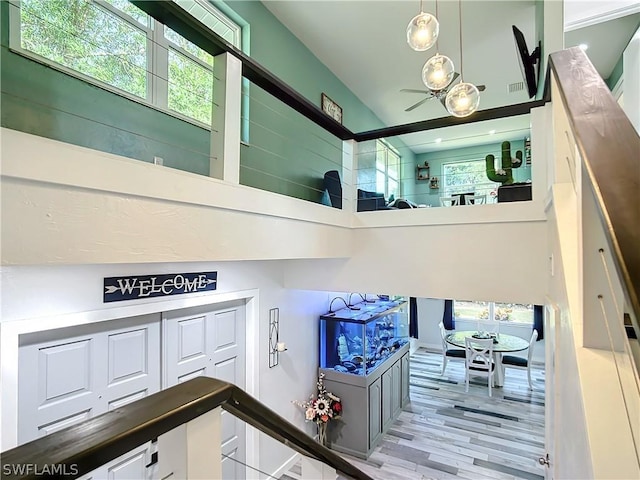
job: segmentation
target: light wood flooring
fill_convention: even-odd
[[[532,372],[534,391],[529,390],[525,370],[507,369],[504,387],[493,389],[493,396],[489,398],[486,378],[471,379],[469,393],[465,393],[464,360],[450,359],[444,376],[440,376],[442,355],[419,348],[411,357],[410,402],[367,461],[345,455],[341,455],[376,480],[478,479],[515,479],[544,480],[544,468],[538,464],[538,458],[545,455],[544,440],[544,370],[534,365]],[[299,465],[291,469],[281,480],[301,479]]]

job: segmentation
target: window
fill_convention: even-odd
[[[127,0],[23,0],[12,4],[11,13],[11,46],[20,52],[87,80],[176,115],[206,125],[211,125],[213,78],[213,57],[172,30],[153,19]],[[177,0],[178,4],[235,46],[240,47],[240,28],[205,0]]]
[[[486,175],[485,163],[484,159],[451,163],[444,163],[442,166],[442,177],[441,182],[444,196],[467,193],[486,194],[488,200],[493,197],[492,193],[498,184],[489,180]]]
[[[505,322],[530,325],[533,325],[534,317],[534,308],[532,304],[499,303],[495,302],[471,301],[454,300],[454,314],[456,319],[478,320],[489,319]]]
[[[392,148],[382,141],[378,140],[376,142],[376,191],[384,193],[385,198],[389,199],[392,194],[397,198],[400,193],[399,188],[400,184],[399,180],[400,172],[400,156]]]

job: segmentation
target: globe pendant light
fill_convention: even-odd
[[[435,16],[428,13],[424,13],[422,9],[422,0],[420,1],[420,13],[414,17],[409,23],[407,27],[407,41],[411,48],[417,51],[425,51],[435,44],[439,33],[439,23]]]
[[[454,73],[455,68],[451,59],[445,55],[437,54],[426,62],[422,70],[422,79],[424,83],[430,90],[437,91],[444,89],[452,82],[455,72]]]
[[[464,82],[463,71],[462,23],[461,0],[459,0],[459,21],[460,27],[459,31],[460,39],[460,64],[461,82],[450,89],[445,98],[445,105],[450,114],[456,117],[465,117],[470,115],[475,112],[478,108],[480,100],[480,96],[479,89],[474,85],[470,83]]]
[[[465,117],[475,112],[479,106],[480,98],[480,94],[478,88],[471,83],[461,82],[453,87],[447,94],[445,101],[446,108],[454,117]]]

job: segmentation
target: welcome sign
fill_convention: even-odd
[[[198,272],[194,273],[186,273],[117,277],[108,277],[104,279],[103,303],[111,302],[182,294],[216,290],[217,284],[217,272]]]

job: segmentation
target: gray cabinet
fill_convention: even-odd
[[[378,367],[369,375],[356,375],[340,372],[333,369],[320,369],[320,372],[325,374],[324,383],[327,390],[341,397],[343,408],[342,418],[338,421],[329,423],[328,440],[331,449],[366,459],[381,440],[384,434],[388,430],[409,400],[409,345],[406,344],[389,357],[386,362]]]
[[[382,397],[381,401],[382,425],[383,430],[386,430],[390,425],[393,418],[393,408],[392,404],[393,390],[393,368],[390,368],[383,373],[381,378],[382,384]]]
[[[382,382],[382,427],[385,432],[399,414],[402,406],[401,401],[402,394],[401,385],[401,368],[402,358],[408,359],[408,353],[400,359],[398,360],[389,368],[383,373],[381,378]]]
[[[401,401],[401,406],[404,407],[409,404],[410,398],[410,370],[409,353],[406,353],[401,359],[401,390],[402,394]]]
[[[368,417],[369,435],[369,446],[375,446],[383,430],[382,426],[381,415],[382,394],[381,379],[377,378],[369,387],[368,403],[369,413]]]
[[[395,419],[400,413],[402,405],[401,404],[401,398],[402,394],[401,387],[401,359],[394,363],[390,370],[392,373],[391,379],[392,383],[391,396],[391,406],[392,418]]]

